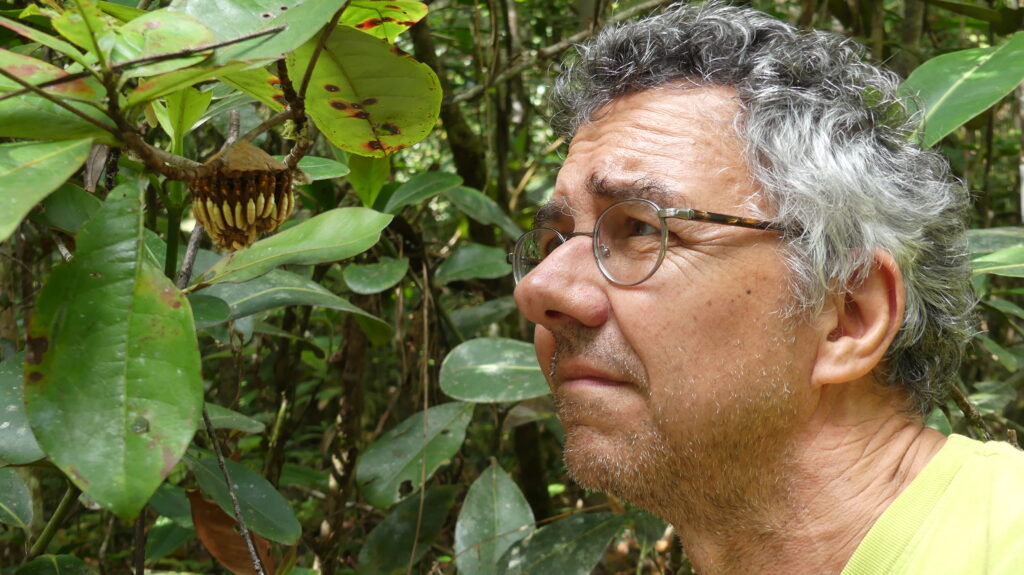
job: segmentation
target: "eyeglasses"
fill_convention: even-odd
[[[513,267],[513,276],[517,284],[559,246],[576,236],[591,236],[594,257],[603,276],[611,283],[622,286],[634,286],[643,282],[654,274],[664,259],[668,237],[666,219],[673,218],[787,233],[787,228],[768,221],[690,209],[663,208],[646,199],[635,198],[621,201],[611,205],[601,213],[592,231],[573,232],[565,235],[552,228],[540,227],[531,230],[520,236],[507,260]]]

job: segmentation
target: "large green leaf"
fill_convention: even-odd
[[[1024,277],[1024,247],[1012,247],[979,257],[972,261],[974,275],[987,274],[1012,277]]]
[[[916,69],[899,89],[904,94],[917,94],[925,110],[923,142],[924,146],[932,146],[953,130],[990,107],[1013,90],[1024,78],[1024,32],[1018,32],[1000,45],[982,48],[975,48],[942,55],[929,60]]]
[[[443,362],[440,373],[440,386],[447,395],[456,399],[473,402],[499,402],[520,401],[549,394],[549,388],[538,364],[533,345],[521,341],[504,338],[479,338],[462,343],[450,352]]]
[[[414,25],[428,13],[427,5],[415,0],[352,0],[343,14],[340,22],[369,34],[392,43],[398,35]]]
[[[38,140],[74,140],[84,138],[93,138],[95,142],[111,145],[118,145],[118,140],[109,132],[85,120],[52,102],[32,94],[24,94],[0,101],[0,137],[33,139]],[[113,123],[97,108],[81,102],[67,101],[68,105],[114,129]]]
[[[369,294],[378,293],[394,286],[403,278],[408,270],[409,262],[406,258],[395,259],[386,257],[382,257],[379,262],[368,264],[352,264],[346,267],[343,273],[343,278],[351,290],[360,294]]]
[[[76,233],[82,225],[98,211],[102,205],[102,201],[95,195],[88,192],[77,185],[65,183],[43,200],[40,212],[40,220],[47,225],[72,235]]]
[[[437,268],[435,275],[436,282],[443,285],[454,281],[483,278],[488,279],[502,277],[511,273],[511,266],[507,262],[507,251],[501,248],[470,243],[457,250]]]
[[[1024,247],[1024,227],[998,227],[992,228],[971,229],[967,231],[970,250],[972,254],[986,254],[1014,247]]]
[[[301,527],[289,503],[265,478],[241,464],[226,459],[226,465],[240,503],[242,515],[248,527],[258,534],[268,539],[287,545],[295,544],[301,534]],[[220,469],[215,458],[205,457],[190,463],[202,490],[211,496],[229,516],[234,517],[233,505]]]
[[[446,191],[446,195],[464,214],[481,223],[498,225],[514,241],[524,232],[495,201],[477,190],[462,186]]]
[[[364,451],[357,465],[356,480],[368,502],[376,507],[387,508],[406,496],[419,490],[426,479],[430,478],[437,469],[448,462],[460,448],[473,413],[473,403],[452,402],[432,407],[407,419],[381,437]]]
[[[188,15],[166,10],[157,10],[135,19],[113,31],[117,39],[112,50],[112,60],[115,64],[168,53],[194,49],[213,42],[214,36],[211,30],[205,26],[203,22]],[[206,58],[205,54],[151,62],[128,68],[121,73],[124,79],[162,74],[199,63]]]
[[[258,277],[284,264],[315,264],[345,259],[369,249],[378,241],[380,233],[391,221],[392,216],[364,208],[338,208],[324,213],[227,256],[207,270],[196,282],[199,286],[223,282],[242,282]]]
[[[100,11],[93,0],[76,0],[76,2],[69,4],[53,18],[52,25],[63,37],[95,56],[102,56],[105,62],[114,43],[111,38],[112,30],[120,23]]]
[[[33,511],[31,493],[16,469],[11,467],[0,467],[0,522],[27,530],[32,521]]]
[[[24,353],[19,353],[0,363],[0,461],[18,465],[33,462],[45,457],[35,438],[24,411],[23,386],[23,369]]]
[[[214,296],[226,302],[230,309],[229,321],[270,309],[292,305],[305,305],[325,307],[359,315],[390,329],[386,322],[352,304],[347,300],[334,294],[319,284],[296,274],[282,270],[274,270],[260,277],[241,283],[223,283],[211,286],[200,293]]]
[[[33,85],[66,77],[68,73],[52,64],[27,56],[6,50],[0,48],[0,68]],[[99,94],[91,83],[83,79],[72,81],[59,83],[44,89],[48,92],[63,97],[87,99],[93,99]],[[5,77],[0,77],[0,92],[20,90],[23,86]]]
[[[70,141],[41,143],[35,142],[6,144],[0,145],[0,204],[3,208],[0,212],[0,242],[6,240],[29,211],[49,194],[55,190],[80,167],[88,156],[91,145],[91,140],[72,140]]]
[[[462,181],[461,177],[453,173],[436,171],[431,171],[418,174],[399,186],[389,198],[385,208],[386,212],[394,214],[407,205],[418,204],[422,203],[436,195],[447,192],[461,185]]]
[[[589,575],[600,560],[610,541],[626,522],[628,516],[609,513],[584,513],[570,516],[552,523],[534,532],[508,554],[510,560],[504,573],[508,575],[529,575],[541,573],[549,573],[563,575]]]
[[[465,499],[456,525],[455,536],[456,563],[461,575],[491,575],[499,571],[499,560],[510,547],[533,531],[534,516],[528,503],[516,484],[504,470],[492,461],[492,465],[471,485]]]
[[[407,572],[409,566],[416,563],[429,549],[440,533],[458,490],[455,486],[440,486],[427,489],[422,495],[422,516],[420,512],[421,501],[419,496],[410,498],[400,504],[379,524],[370,532],[360,550],[358,558],[358,573],[369,575],[399,575]]]
[[[331,34],[316,63],[307,94],[306,110],[322,133],[336,146],[348,152],[366,156],[380,157],[412,145],[427,136],[434,126],[440,110],[441,90],[436,76],[429,67],[397,52],[387,42],[341,24]],[[314,38],[289,55],[287,60],[290,76],[302,78],[319,40]]]
[[[144,257],[142,190],[133,184],[123,184],[110,193],[104,207],[79,232],[74,260],[54,270],[41,293],[28,329],[25,378],[26,411],[37,439],[51,459],[80,489],[124,519],[134,517],[182,456],[194,433],[202,403],[202,376],[192,314],[185,296]]]
[[[16,570],[14,575],[95,575],[95,571],[80,559],[71,555],[42,555],[23,565]]]

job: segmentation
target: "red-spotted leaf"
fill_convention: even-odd
[[[340,22],[379,38],[385,39],[392,44],[396,37],[423,18],[428,13],[427,5],[415,0],[353,0],[343,14]]]
[[[122,518],[129,519],[138,513],[185,452],[198,423],[203,391],[198,348],[189,302],[145,256],[142,193],[136,184],[124,184],[111,191],[102,209],[79,231],[74,260],[52,271],[39,297],[27,333],[24,397],[29,422],[41,446],[54,463],[83,491]]]
[[[442,94],[437,78],[429,67],[414,60],[383,40],[377,39],[347,26],[338,26],[331,34],[316,64],[307,95],[306,107],[317,126],[332,143],[343,150],[364,156],[381,157],[420,141],[431,131],[438,116]],[[289,72],[293,78],[302,78],[317,43],[316,37],[288,57]]]
[[[66,77],[68,73],[59,68],[41,60],[6,50],[0,49],[0,68],[24,81],[34,85]],[[46,88],[47,92],[69,97],[83,99],[91,99],[97,97],[97,90],[89,83],[82,79],[60,83]],[[0,77],[0,92],[17,90],[22,89],[21,85],[5,77]]]

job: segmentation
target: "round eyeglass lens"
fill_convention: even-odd
[[[564,242],[561,235],[553,229],[547,228],[536,228],[522,235],[516,245],[513,252],[513,275],[516,283],[520,282],[526,275],[536,267],[556,248]]]
[[[594,254],[600,268],[609,280],[622,285],[635,285],[645,280],[655,272],[663,257],[665,235],[656,205],[646,200],[632,199],[613,204],[602,214],[597,223],[594,240]]]

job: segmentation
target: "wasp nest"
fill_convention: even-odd
[[[193,195],[193,212],[198,222],[202,224],[215,244],[223,249],[235,251],[252,244],[260,234],[274,231],[291,215],[294,203],[291,172],[285,164],[245,141],[240,141],[209,159],[202,167],[203,176],[192,180],[190,185]]]

